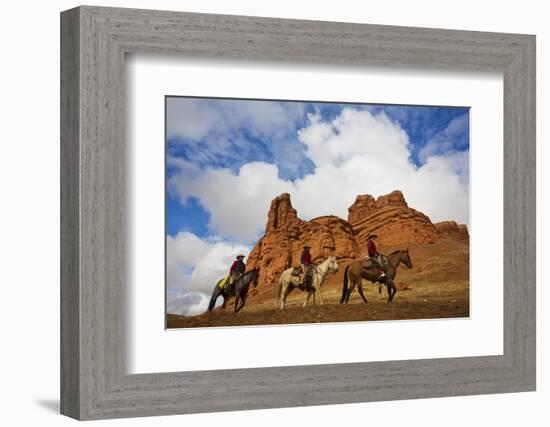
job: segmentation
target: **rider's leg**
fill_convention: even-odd
[[[379,267],[378,271],[379,279],[381,279],[385,277],[386,275],[382,267],[383,267],[381,256],[382,255],[378,255],[378,257],[376,257],[376,262],[377,262]]]

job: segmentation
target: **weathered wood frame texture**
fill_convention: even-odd
[[[84,6],[61,13],[61,413],[81,420],[236,410],[525,391],[535,390],[535,36],[508,34],[187,13],[92,7]],[[504,73],[504,355],[492,356],[230,370],[127,375],[125,368],[126,347],[125,302],[126,254],[125,194],[126,190],[124,54],[140,52],[176,54],[185,56],[267,60],[348,65],[410,66],[454,70],[490,70]]]

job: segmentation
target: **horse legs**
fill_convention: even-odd
[[[286,293],[288,286],[286,286],[280,281],[280,286],[278,298],[279,300],[279,306],[282,311],[284,308],[284,294]]]
[[[303,306],[304,308],[307,304],[311,296],[311,292],[310,291],[306,291],[306,297],[304,303],[303,302]]]
[[[356,285],[357,284],[353,281],[352,281],[350,286],[349,286],[345,301],[346,305],[348,303],[352,292],[354,289]]]
[[[392,282],[392,294],[390,298],[390,302],[392,302],[395,295],[397,291],[396,288]]]
[[[235,308],[235,313],[239,312],[243,307],[245,305],[246,299],[246,295],[241,297],[240,298],[240,302],[241,302],[239,307],[237,309],[237,304]]]
[[[238,306],[240,302],[240,294],[237,293],[235,297],[235,300],[234,313],[238,312]]]
[[[396,288],[393,282],[394,281],[388,281],[386,284],[388,296],[388,298],[387,302],[390,303],[391,303],[396,292]]]
[[[224,310],[226,309],[226,305],[230,297],[229,296],[229,295],[224,292],[225,293],[221,293],[222,297],[223,295],[223,300],[222,309]]]
[[[315,293],[314,294],[314,304],[315,302],[315,294],[318,294],[320,303],[320,305],[323,305],[323,301],[321,293],[320,285],[318,284],[317,284]]]
[[[295,287],[291,284],[288,284],[286,288],[283,291],[282,289],[280,304],[280,308],[283,309],[285,308],[287,296],[291,293],[294,288]]]
[[[364,294],[363,291],[363,287],[361,283],[358,283],[357,287],[358,289],[358,291],[365,304],[369,303],[368,302],[367,299]]]

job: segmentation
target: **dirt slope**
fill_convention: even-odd
[[[323,305],[310,305],[304,308],[301,306],[304,300],[305,294],[297,289],[289,295],[287,310],[281,311],[277,303],[277,286],[273,283],[266,284],[251,291],[249,300],[241,312],[236,315],[232,313],[232,299],[225,311],[221,309],[195,317],[188,317],[168,315],[168,328],[243,325],[258,325],[383,320],[465,317],[469,317],[469,246],[467,242],[446,238],[442,238],[433,243],[414,243],[406,245],[380,247],[383,252],[388,253],[395,249],[408,247],[413,266],[410,270],[401,264],[396,279],[398,291],[392,303],[387,305],[385,289],[379,294],[379,287],[364,281],[365,294],[370,303],[364,304],[356,292],[352,296],[349,305],[339,305],[342,288],[344,268],[350,261],[339,262],[340,271],[328,277],[322,289]]]

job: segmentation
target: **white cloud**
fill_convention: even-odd
[[[469,217],[467,153],[452,153],[448,156],[438,155],[428,156],[420,169],[411,162],[408,136],[399,125],[393,122],[385,114],[378,114],[346,108],[331,122],[322,121],[318,115],[309,115],[310,125],[299,131],[298,138],[307,146],[307,154],[315,165],[315,172],[292,182],[278,178],[276,165],[259,162],[244,164],[237,175],[226,169],[209,169],[198,171],[183,167],[170,181],[170,188],[178,194],[183,201],[192,196],[197,197],[211,215],[209,227],[216,233],[242,241],[253,241],[263,230],[270,201],[280,193],[287,192],[292,195],[293,205],[304,219],[330,214],[347,218],[347,210],[358,194],[386,194],[396,189],[402,190],[410,206],[427,214],[433,221],[452,220],[462,223],[468,223]]]
[[[188,138],[192,140],[197,140],[206,136],[217,123],[219,119],[216,109],[212,108],[210,104],[193,99],[170,97],[166,99],[166,112],[167,134],[168,138],[175,137],[179,137]]]
[[[359,111],[354,109],[346,108],[331,122],[322,122],[317,115],[309,115],[310,125],[298,132],[299,139],[307,146],[307,154],[317,167],[329,165],[340,167],[352,159],[363,156],[376,159],[392,166],[399,167],[407,165],[409,154],[408,145],[409,141],[407,136],[400,126],[394,123],[384,114],[374,115],[367,111]]]
[[[277,166],[261,162],[250,162],[241,167],[237,176],[228,169],[208,169],[202,173],[197,173],[190,168],[180,169],[181,173],[174,175],[169,182],[169,187],[178,193],[180,198],[183,202],[189,197],[197,197],[201,203],[210,213],[210,228],[226,237],[235,238],[242,241],[253,241],[257,236],[258,230],[264,227],[266,222],[266,209],[274,195],[292,190],[292,183],[279,179]]]
[[[248,255],[250,248],[239,243],[232,243],[216,237],[203,239],[189,232],[180,232],[175,237],[167,236],[167,313],[190,315],[199,314],[206,310],[211,293],[218,280],[228,274],[228,269],[238,253]]]
[[[181,138],[194,141],[204,138],[211,133],[223,135],[237,129],[248,129],[260,137],[281,138],[286,136],[290,130],[294,130],[295,122],[303,117],[305,107],[303,103],[282,103],[270,101],[228,100],[218,99],[214,100],[174,97],[168,97],[167,102],[167,138]]]
[[[167,302],[166,312],[170,314],[174,314],[188,316],[195,316],[204,313],[208,307],[210,296],[206,294],[202,293],[178,291],[179,292],[169,292]]]

